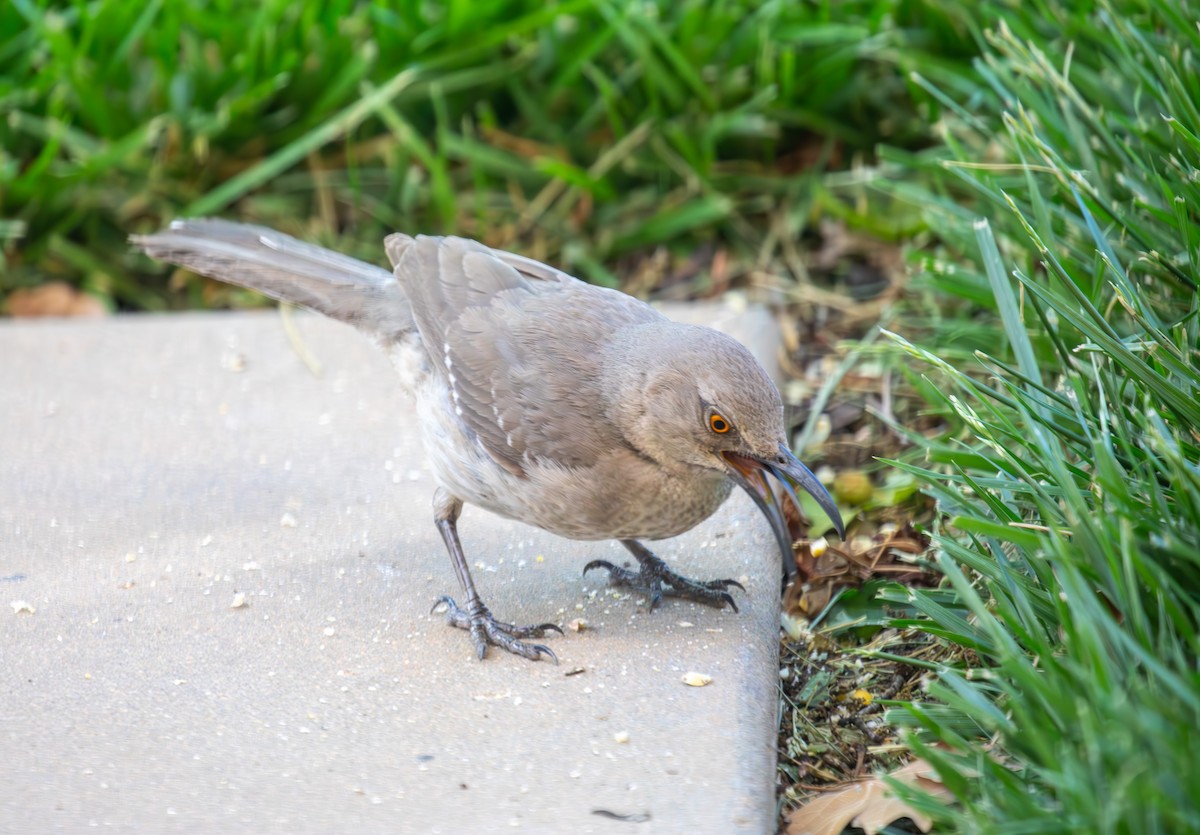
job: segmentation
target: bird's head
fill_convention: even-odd
[[[781,505],[785,496],[800,509],[796,488],[806,490],[829,516],[839,535],[844,537],[844,526],[834,500],[813,473],[792,454],[785,430],[781,395],[766,373],[746,348],[732,338],[711,329],[666,322],[640,326],[625,340],[621,410],[627,439],[640,451],[668,469],[695,468],[730,478],[750,495],[768,520],[782,552],[784,567],[791,576],[795,571],[792,543]]]

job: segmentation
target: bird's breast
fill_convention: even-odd
[[[565,468],[547,462],[530,466],[525,479],[506,490],[478,503],[497,513],[532,524],[566,538],[584,540],[621,539],[662,539],[672,537],[691,529],[714,513],[730,494],[731,482],[720,473],[672,474],[635,459],[635,461],[603,462],[591,468]]]
[[[523,475],[515,474],[495,460],[455,414],[444,382],[425,371],[416,387],[418,417],[432,469],[439,484],[460,500],[573,540],[662,539],[679,535],[711,516],[730,494],[732,482],[719,471],[696,468],[669,471],[627,449],[614,449],[591,466],[571,466],[533,456],[522,463]]]

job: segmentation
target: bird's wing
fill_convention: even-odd
[[[467,245],[489,253],[527,278],[546,281],[562,281],[573,282],[578,281],[574,277],[556,268],[528,257],[505,251],[486,247],[476,242],[465,239],[435,237],[434,240],[442,241],[444,245]],[[394,269],[398,264],[406,250],[419,239],[403,233],[394,233],[385,238],[385,249]],[[427,236],[418,236],[423,239]]]
[[[553,268],[464,239],[419,237],[404,244],[396,259],[395,276],[410,298],[416,323],[433,365],[449,385],[454,410],[495,461],[519,476],[536,463],[585,468],[623,442],[621,432],[597,417],[605,413],[598,350],[623,326],[662,319],[661,314],[624,294],[587,285]]]

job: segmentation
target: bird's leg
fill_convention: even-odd
[[[480,598],[473,583],[457,532],[457,520],[462,510],[462,502],[439,487],[434,496],[435,522],[450,555],[461,586],[466,596],[466,606],[462,609],[450,596],[441,596],[433,608],[445,604],[447,623],[469,631],[478,656],[482,661],[490,644],[532,660],[538,660],[543,653],[557,664],[557,656],[545,645],[524,643],[519,639],[543,637],[547,630],[562,632],[561,628],[549,622],[534,626],[519,626],[497,621]]]
[[[719,607],[727,605],[737,612],[738,608],[733,598],[726,589],[736,587],[745,592],[744,588],[737,580],[727,579],[707,581],[696,581],[678,574],[669,568],[665,562],[635,540],[620,540],[621,544],[637,559],[640,567],[638,571],[633,571],[604,560],[593,560],[584,567],[585,574],[594,568],[603,568],[609,571],[610,584],[625,586],[648,595],[649,608],[652,612],[664,596],[679,597]]]

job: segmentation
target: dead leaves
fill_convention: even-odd
[[[792,614],[812,618],[823,610],[839,587],[860,585],[869,579],[882,578],[909,585],[933,585],[936,581],[936,576],[915,564],[912,559],[924,553],[928,547],[928,539],[907,524],[899,529],[893,526],[884,527],[873,537],[854,537],[849,542],[833,545],[822,539],[798,543],[796,550],[796,559],[800,581],[789,588],[784,603],[784,610]]]
[[[890,824],[902,818],[909,818],[923,832],[929,832],[932,826],[931,819],[896,796],[889,785],[879,776],[848,785],[838,790],[815,796],[788,817],[786,835],[840,835],[847,826],[859,827],[868,835],[874,835]],[[931,766],[923,760],[916,759],[890,774],[894,779],[923,790],[947,804],[954,798],[947,788],[940,782]]]

